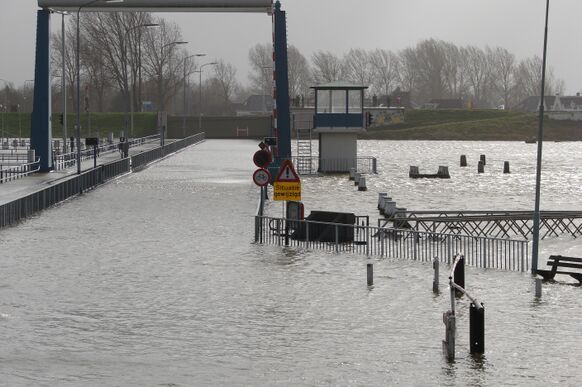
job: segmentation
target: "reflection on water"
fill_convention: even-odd
[[[441,356],[441,342],[444,338],[443,312],[449,307],[445,265],[441,270],[441,294],[433,295],[431,264],[252,244],[253,218],[259,191],[251,182],[256,141],[209,141],[167,159],[150,168],[76,198],[0,233],[2,279],[0,285],[0,364],[3,384],[10,385],[429,385],[575,384],[579,377],[581,288],[557,283],[545,284],[542,300],[534,300],[532,278],[525,274],[467,268],[467,286],[486,307],[486,356],[477,359],[468,353],[468,301],[458,301],[457,361],[449,365]],[[533,196],[534,147],[515,143],[455,143],[362,141],[360,154],[379,155],[380,174],[368,179],[368,192],[358,192],[345,176],[302,179],[307,213],[316,208],[376,215],[377,192],[388,191],[399,204],[410,209],[528,208]],[[567,197],[580,183],[565,159],[579,156],[578,144],[549,144],[546,150],[547,170],[542,202],[544,209],[579,208],[578,196]],[[434,170],[440,165],[450,165],[451,181],[414,181],[407,179],[408,165],[419,165],[422,170]],[[487,154],[488,172],[478,177],[474,163],[481,153]],[[367,288],[366,263],[374,263],[374,288]],[[464,171],[456,167],[460,154],[466,154],[472,166]],[[507,154],[513,168],[510,177],[500,172]],[[553,243],[552,248],[577,244],[563,237]],[[281,204],[270,202],[269,211],[281,214]]]

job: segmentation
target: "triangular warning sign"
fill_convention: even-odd
[[[284,160],[280,168],[275,181],[284,182],[300,182],[300,179],[294,168],[293,163],[289,160]]]

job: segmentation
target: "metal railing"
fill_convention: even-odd
[[[3,168],[0,164],[0,184],[21,178],[37,172],[40,168],[40,158],[35,161],[36,162],[23,164],[16,166],[12,166],[7,168]]]
[[[292,156],[292,161],[296,166],[300,165],[306,167],[300,168],[303,174],[315,174],[321,172],[348,172],[351,168],[355,168],[358,173],[366,174],[377,173],[377,159],[372,156],[361,156],[354,159],[326,159],[320,160],[318,156]]]
[[[430,262],[436,257],[448,258],[448,264],[453,256],[458,253],[464,254],[467,264],[476,267],[525,272],[529,270],[528,241],[425,232],[406,229],[387,228],[370,226],[319,222],[304,220],[293,220],[263,216],[255,216],[255,243],[294,246],[340,252],[349,252],[384,257],[399,258]]]

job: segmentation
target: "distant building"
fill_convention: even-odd
[[[582,97],[579,92],[574,96],[561,96],[557,94],[554,96],[546,96],[544,99],[544,110],[549,118],[559,120],[567,120],[582,121]],[[530,112],[535,112],[539,111],[540,100],[540,96],[532,96],[527,98],[515,107],[515,110]]]
[[[463,101],[459,97],[454,99],[433,99],[423,106],[426,108],[437,109],[462,109],[465,107]]]

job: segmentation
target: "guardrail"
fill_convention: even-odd
[[[159,147],[131,156],[131,165],[133,169],[138,169],[143,167],[154,161],[164,157],[169,154],[174,153],[179,150],[194,144],[196,144],[205,140],[205,133],[199,133],[167,144],[161,147]]]
[[[93,188],[100,184],[117,176],[130,172],[129,158],[125,158],[90,169],[61,181],[55,183],[48,187],[42,188],[35,192],[8,203],[0,205],[0,228],[11,225],[37,212],[45,209],[68,198]]]
[[[477,267],[523,272],[529,270],[528,241],[516,240],[425,232],[406,229],[387,228],[362,225],[342,224],[278,218],[256,215],[255,220],[255,243],[292,246],[341,252],[345,251],[360,254],[416,260],[430,262],[436,257],[448,257],[449,261],[456,253],[461,253],[465,256],[467,264]]]
[[[28,163],[17,166],[12,166],[7,168],[3,168],[0,164],[0,184],[21,178],[29,175],[36,172],[40,169],[40,159],[38,159],[32,163]]]
[[[366,174],[377,173],[377,159],[372,156],[361,156],[354,159],[326,159],[320,160],[318,156],[292,156],[292,161],[297,168],[295,168],[302,171],[298,173],[309,174],[313,174],[317,173],[321,170],[320,166],[326,171],[348,171],[352,168],[356,168],[356,172]]]

